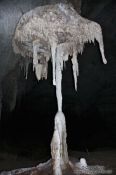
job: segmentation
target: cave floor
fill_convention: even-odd
[[[80,157],[81,158],[83,157],[87,160],[87,164],[90,165],[101,165],[105,166],[106,169],[112,169],[113,172],[112,175],[116,175],[116,150],[97,150],[99,151],[95,151],[86,153],[84,152],[70,151],[69,156],[70,156],[70,160],[73,162],[77,161],[78,162]],[[47,158],[44,160],[38,161],[33,159],[29,157],[22,157],[15,154],[11,154],[6,152],[0,152],[0,172],[3,171],[16,169],[21,168],[25,168],[32,167],[37,165],[41,162],[43,162],[47,160]],[[71,175],[70,172],[69,174]],[[47,175],[46,173],[45,175]]]

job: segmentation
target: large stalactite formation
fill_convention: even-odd
[[[65,117],[62,111],[62,73],[64,62],[68,60],[70,55],[72,63],[72,67],[74,79],[75,90],[77,90],[77,78],[79,74],[79,67],[77,59],[78,53],[82,53],[84,48],[84,44],[88,42],[93,42],[96,40],[98,41],[103,63],[106,64],[107,62],[105,58],[103,41],[102,32],[100,25],[94,22],[84,18],[79,15],[70,4],[64,4],[60,3],[55,5],[49,5],[36,8],[28,12],[22,16],[16,28],[15,33],[13,39],[13,49],[16,54],[20,54],[24,57],[33,57],[33,69],[35,72],[37,79],[39,80],[44,78],[47,79],[48,62],[51,58],[52,62],[53,72],[53,83],[56,87],[56,95],[57,99],[58,111],[55,117],[55,123],[53,136],[51,144],[51,154],[52,158],[48,162],[29,169],[25,169],[15,170],[7,173],[16,174],[22,174],[39,173],[46,170],[47,173],[57,175],[61,175],[69,171],[73,174],[95,174],[110,173],[110,171],[106,171],[103,166],[88,166],[85,159],[81,159],[79,163],[73,163],[69,160],[67,148],[66,137],[67,137],[66,128]]]

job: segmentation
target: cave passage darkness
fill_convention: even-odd
[[[106,59],[108,60],[108,65],[103,65],[97,42],[94,44],[86,44],[83,54],[78,56],[80,74],[78,78],[78,90],[75,92],[72,74],[71,61],[66,62],[66,67],[63,72],[63,111],[66,117],[67,129],[68,136],[67,140],[69,149],[73,150],[90,151],[98,149],[105,149],[107,148],[112,149],[116,148],[116,50],[115,52],[116,44],[116,2],[112,0],[86,0],[82,1],[82,16],[84,16],[99,23],[103,29],[103,33]],[[1,39],[0,44],[1,51],[0,56],[0,87],[2,90],[2,103],[3,101],[0,124],[0,150],[4,149],[16,152],[20,155],[31,156],[39,147],[43,154],[49,155],[50,151],[50,143],[53,132],[54,117],[57,110],[57,106],[55,92],[55,88],[52,84],[52,72],[51,63],[49,63],[48,79],[38,82],[32,70],[32,62],[29,66],[27,81],[24,76],[24,70],[19,68],[17,61],[20,56],[13,55],[11,45],[11,36],[5,33],[9,32],[4,30],[1,25],[0,30],[0,35]],[[3,19],[3,8],[6,7],[4,14],[11,15],[10,9],[14,8],[14,4],[24,12],[38,5],[42,5],[42,2],[36,0],[36,1],[27,0],[18,2],[15,0],[11,1],[6,0],[0,2],[0,20],[4,25],[7,21],[5,16]],[[11,105],[13,98],[14,90],[16,90],[16,107],[11,112],[9,106]],[[8,26],[10,31],[11,22]],[[46,0],[43,4],[48,4]],[[12,75],[17,78],[12,79]],[[14,27],[15,28],[16,23],[15,21]]]

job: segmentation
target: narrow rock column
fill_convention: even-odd
[[[62,170],[66,168],[69,162],[68,155],[66,139],[67,135],[66,130],[66,126],[65,117],[62,111],[62,90],[61,86],[62,80],[62,59],[61,54],[57,47],[56,60],[56,92],[58,108],[58,111],[55,117],[55,121],[53,137],[51,143],[51,153],[52,157],[53,173],[55,175],[62,175]]]

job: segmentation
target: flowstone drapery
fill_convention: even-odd
[[[37,79],[39,80],[44,78],[47,79],[47,74],[48,62],[51,58],[52,62],[53,72],[53,83],[56,87],[56,95],[57,99],[58,111],[55,117],[54,131],[53,136],[51,143],[51,160],[45,163],[32,168],[26,169],[21,169],[8,172],[8,173],[13,174],[41,174],[42,172],[46,172],[46,174],[60,175],[65,174],[69,172],[73,174],[96,174],[111,173],[111,171],[107,171],[101,166],[88,166],[84,158],[81,159],[79,163],[73,163],[69,160],[67,148],[66,137],[67,137],[66,128],[65,117],[62,111],[62,73],[64,62],[68,60],[69,56],[71,57],[74,80],[75,90],[77,90],[77,77],[79,74],[79,68],[77,59],[78,53],[83,53],[84,44],[87,42],[93,42],[96,40],[98,41],[103,63],[106,64],[107,62],[105,58],[103,41],[101,28],[100,25],[84,18],[79,15],[70,4],[64,4],[60,3],[55,5],[49,5],[35,8],[35,9],[28,12],[22,16],[16,28],[12,43],[15,54],[20,54],[24,57],[33,57],[33,69],[35,72]]]

